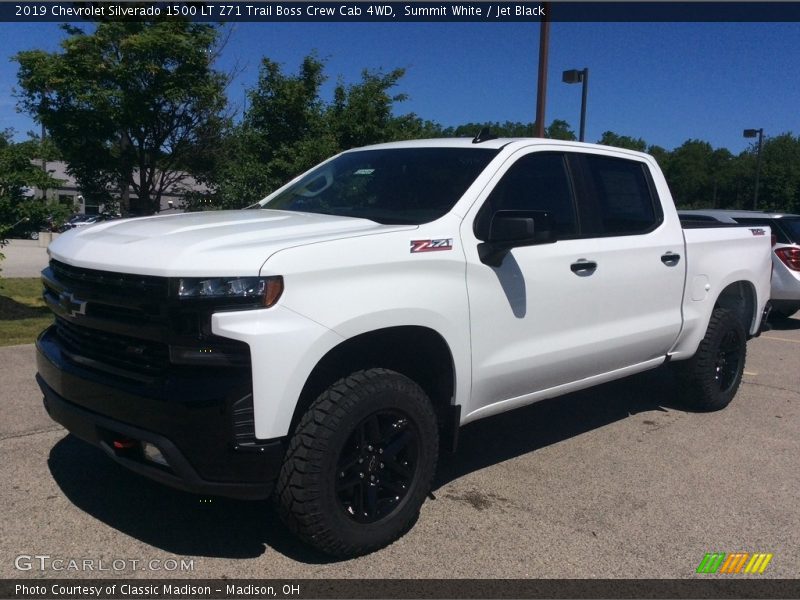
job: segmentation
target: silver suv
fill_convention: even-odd
[[[705,221],[716,221],[741,225],[770,226],[773,236],[773,273],[771,289],[772,313],[780,317],[788,318],[800,309],[800,214],[772,213],[753,211],[718,210],[687,210],[679,211],[682,220]]]

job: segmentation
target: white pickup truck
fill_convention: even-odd
[[[68,232],[50,244],[50,266],[43,271],[44,298],[55,314],[55,323],[38,338],[38,379],[50,417],[136,472],[188,491],[244,498],[274,498],[280,514],[293,531],[320,550],[338,556],[358,555],[390,543],[411,527],[432,485],[440,447],[454,449],[459,427],[478,419],[674,362],[685,386],[681,397],[698,410],[721,409],[733,399],[743,373],[747,339],[760,333],[770,294],[770,228],[729,226],[682,228],[662,172],[651,156],[621,149],[541,139],[454,139],[394,143],[347,151],[306,172],[249,209],[159,216],[107,222]]]

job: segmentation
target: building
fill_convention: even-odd
[[[63,161],[53,161],[45,162],[35,158],[33,162],[38,165],[43,165],[46,170],[53,178],[59,182],[58,186],[44,191],[45,195],[49,202],[62,204],[68,206],[77,214],[97,214],[105,211],[106,207],[102,204],[97,204],[85,199],[74,177],[67,172],[67,163]],[[209,191],[206,185],[198,182],[192,177],[188,175],[180,182],[169,186],[162,195],[161,200],[160,211],[172,211],[183,210],[185,194],[193,192],[205,193]],[[139,205],[137,196],[133,193],[129,194],[130,215],[142,214],[144,210]],[[29,196],[41,198],[44,193],[40,188],[32,188],[29,192]],[[111,196],[115,198],[120,198],[122,193],[118,190],[114,190]]]

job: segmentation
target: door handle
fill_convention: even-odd
[[[580,259],[569,266],[573,273],[580,276],[587,276],[593,274],[597,267],[597,263],[586,259]]]
[[[666,265],[671,267],[677,265],[681,258],[679,254],[674,253],[670,251],[661,256],[661,261]]]

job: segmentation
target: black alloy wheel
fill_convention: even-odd
[[[374,523],[392,514],[402,504],[419,473],[419,433],[405,414],[396,410],[385,410],[374,413],[360,423],[347,441],[337,464],[336,492],[343,509],[348,516],[359,523]]]
[[[737,383],[737,377],[742,367],[741,363],[743,355],[742,348],[743,345],[737,330],[731,329],[726,333],[721,342],[718,349],[715,369],[715,378],[718,384],[720,392],[724,394],[728,392],[734,383]]]

